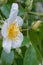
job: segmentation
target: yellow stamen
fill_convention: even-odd
[[[13,39],[17,38],[17,37],[19,33],[20,32],[19,27],[17,24],[13,23],[11,24],[10,24],[7,30],[8,34],[8,39]]]

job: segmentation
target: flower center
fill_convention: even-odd
[[[8,31],[8,39],[13,39],[17,38],[17,37],[19,33],[20,32],[19,27],[17,24],[13,23],[11,24],[10,24],[7,31]]]

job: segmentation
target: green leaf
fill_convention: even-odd
[[[40,32],[41,44],[41,52],[43,57],[43,21],[40,27]]]
[[[21,58],[17,58],[16,61],[17,65],[23,65],[23,58],[19,57]]]
[[[2,47],[2,38],[0,38],[0,55],[1,57]]]
[[[35,48],[37,55],[37,57],[41,64],[42,62],[42,56],[39,49],[37,47]]]
[[[8,55],[5,51],[2,51],[1,57],[2,61],[2,64],[5,65],[11,65],[12,64],[14,59],[14,54],[12,50]]]
[[[6,4],[2,6],[1,9],[2,14],[7,18],[9,17],[10,10],[11,6],[8,4]]]
[[[27,50],[25,54],[24,60],[24,64],[22,65],[38,65],[38,62],[36,52],[33,46],[30,46]]]
[[[27,46],[25,45],[29,43],[29,37],[27,37],[25,36],[23,41],[22,46]]]
[[[43,21],[40,27],[40,34],[41,40],[43,40]]]
[[[2,46],[2,39],[0,37],[0,49]]]
[[[41,40],[39,32],[33,31],[35,30],[30,30],[29,34],[31,42],[32,42],[32,44],[34,47],[36,51],[38,59],[41,63],[42,59],[41,50]]]
[[[41,42],[39,32],[36,31],[31,29],[29,32],[30,39],[34,46],[35,45],[40,45]]]
[[[16,61],[14,59],[14,61],[13,65],[17,65]]]
[[[19,9],[19,11],[18,15],[20,16],[24,15],[25,11],[21,6]]]

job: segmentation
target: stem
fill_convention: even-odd
[[[20,31],[26,31],[30,29],[28,29],[23,29]]]
[[[39,16],[43,16],[43,13],[33,12],[28,12],[28,13]]]
[[[23,29],[19,30],[22,32],[23,31],[28,31],[32,28],[30,27],[27,29]]]

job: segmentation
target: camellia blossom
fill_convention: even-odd
[[[2,31],[3,41],[2,45],[4,50],[6,51],[4,52],[10,53],[11,49],[12,48],[16,48],[20,47],[23,40],[23,36],[21,32],[20,31],[20,27],[21,27],[23,23],[23,19],[21,17],[17,16],[18,12],[18,4],[17,3],[13,3],[12,6],[11,11],[9,17],[4,23],[2,27]]]

